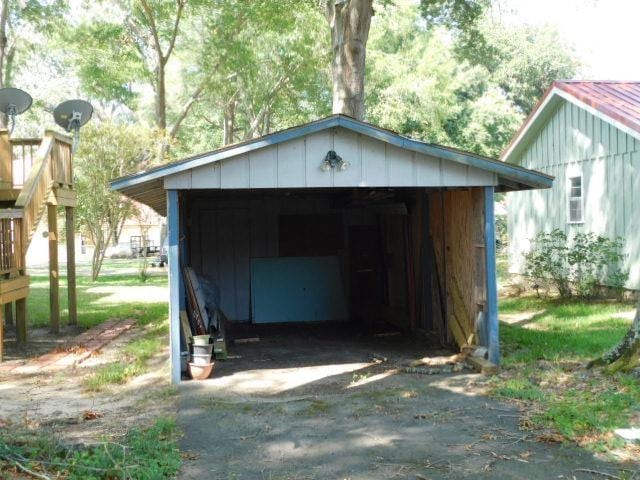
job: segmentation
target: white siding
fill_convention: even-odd
[[[412,152],[346,129],[337,127],[257,150],[166,177],[164,181],[165,188],[186,189],[308,188],[319,187],[369,187],[404,186],[408,187],[475,186],[490,186],[498,184],[493,173],[451,161],[443,160]],[[333,150],[350,164],[345,171],[335,169],[325,173],[320,169],[320,165],[329,150]]]
[[[638,140],[570,102],[562,101],[531,143],[515,161],[523,166],[555,176],[553,188],[546,190],[516,192],[508,194],[508,226],[510,238],[510,270],[515,273],[522,273],[523,253],[529,249],[529,241],[539,232],[560,228],[570,236],[576,232],[593,232],[613,238],[621,236],[626,240],[626,266],[630,271],[629,288],[640,288],[640,144]],[[567,219],[567,181],[574,172],[581,172],[583,176],[584,224],[568,224]]]

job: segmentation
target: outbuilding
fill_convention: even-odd
[[[188,265],[214,285],[216,301],[230,321],[250,324],[312,322],[346,322],[364,331],[374,331],[380,324],[391,324],[405,331],[432,337],[440,343],[465,347],[478,344],[487,348],[489,361],[499,363],[494,216],[494,194],[498,192],[551,187],[552,176],[458,150],[414,140],[340,114],[326,118],[114,180],[111,187],[167,216],[169,235],[169,265],[172,380],[180,382],[180,313],[186,303],[181,267]]]

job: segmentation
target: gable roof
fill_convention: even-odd
[[[586,110],[590,113],[612,124],[621,130],[640,140],[640,81],[593,81],[571,80],[559,80],[553,82],[501,155],[503,161],[508,162],[534,137],[554,110],[555,106],[561,101],[566,100]]]
[[[415,140],[385,129],[342,115],[333,115],[325,118],[280,131],[258,138],[228,146],[134,174],[116,179],[111,182],[111,188],[150,206],[162,214],[164,210],[163,204],[165,196],[163,179],[168,176],[250,152],[262,148],[298,138],[320,131],[336,127],[341,127],[407,150],[481,169],[496,174],[501,190],[511,190],[535,188],[548,188],[552,185],[553,177],[545,174],[460,150]]]

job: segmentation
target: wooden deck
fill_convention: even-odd
[[[18,342],[27,342],[26,315],[26,299],[29,293],[29,278],[26,267],[26,251],[40,221],[47,213],[50,263],[50,329],[56,334],[60,328],[58,245],[59,233],[57,223],[59,206],[65,208],[68,271],[69,324],[77,323],[76,298],[74,227],[74,208],[76,204],[76,194],[74,190],[71,139],[52,131],[45,131],[43,139],[11,139],[6,130],[0,130],[0,204],[5,208],[0,208],[0,306],[0,361],[2,357],[2,341],[4,337],[4,323],[13,324],[14,306]]]

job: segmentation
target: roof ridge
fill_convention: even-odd
[[[581,83],[604,84],[640,84],[640,80],[608,80],[600,79],[596,80],[582,79],[558,79],[553,82],[554,84],[561,83]]]

